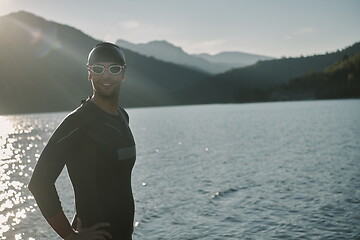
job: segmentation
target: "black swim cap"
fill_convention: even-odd
[[[92,65],[97,62],[112,62],[116,63],[120,65],[124,65],[125,63],[125,57],[122,51],[117,45],[111,43],[105,42],[103,42],[98,44],[89,52],[87,64]]]

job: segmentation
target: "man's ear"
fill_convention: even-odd
[[[91,78],[91,73],[89,69],[88,71],[88,79],[90,82]]]
[[[125,68],[124,71],[120,74],[122,74],[121,79],[121,81],[125,81]]]

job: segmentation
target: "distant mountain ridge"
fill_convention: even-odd
[[[251,54],[239,52],[230,52],[227,51],[212,55],[204,53],[200,54],[196,54],[193,56],[198,56],[207,60],[214,63],[225,63],[230,65],[234,68],[238,68],[242,66],[246,66],[254,64],[259,61],[276,59],[275,58],[262,55]]]
[[[216,102],[219,103],[244,102],[263,101],[270,101],[271,92],[276,90],[279,86],[289,83],[293,79],[304,76],[313,71],[322,71],[326,68],[342,60],[344,56],[352,56],[360,52],[360,41],[346,48],[327,54],[296,58],[286,58],[264,61],[260,61],[253,65],[241,68],[234,69],[230,71],[209,77],[186,88],[180,92],[179,98],[183,99],[187,99],[188,103],[195,103],[200,104]],[[200,92],[204,94],[197,94]]]
[[[120,46],[139,53],[143,55],[150,56],[160,60],[171,62],[182,65],[201,70],[208,73],[215,74],[227,71],[233,68],[237,68],[251,65],[260,60],[269,60],[274,58],[266,56],[257,55],[238,52],[225,52],[214,55],[206,54],[188,54],[180,48],[166,41],[152,41],[145,43],[134,44],[124,40],[118,40],[116,43]]]

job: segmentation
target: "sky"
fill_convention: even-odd
[[[74,27],[99,40],[114,42],[121,39],[134,43],[144,43],[155,40],[165,40],[181,48],[188,53],[205,53],[214,54],[225,51],[236,51],[278,57],[294,57],[321,54],[342,49],[360,41],[360,0],[216,0],[134,0],[130,1],[116,0],[95,1],[91,0],[0,0],[0,16],[23,10],[27,11],[49,20]]]

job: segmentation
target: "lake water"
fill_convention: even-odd
[[[338,101],[316,101],[187,106],[129,109],[130,122],[137,145],[138,158],[133,171],[133,188],[136,205],[134,240],[151,239],[309,239],[360,239],[360,100],[342,100]],[[50,113],[44,114],[0,116],[0,239],[52,240],[59,239],[42,217],[27,186],[38,157],[54,129],[67,113]],[[56,182],[66,214],[70,219],[74,213],[72,189],[65,170]]]

